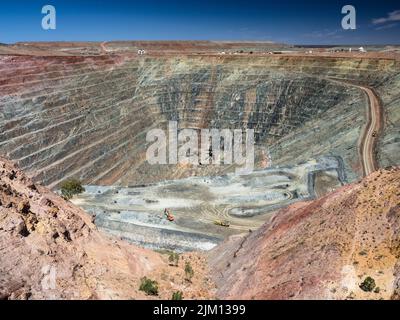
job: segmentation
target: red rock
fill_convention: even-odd
[[[157,253],[131,245],[102,234],[96,228],[92,222],[92,217],[79,208],[43,187],[37,185],[37,190],[28,202],[29,197],[32,193],[31,180],[16,168],[16,176],[25,178],[9,180],[9,174],[15,167],[10,161],[0,158],[0,167],[5,169],[0,174],[0,203],[19,203],[18,208],[0,206],[0,299],[142,299],[147,297],[139,289],[140,278],[144,276],[152,277],[159,282],[160,291],[159,298],[169,299],[175,287],[179,287],[180,278],[174,283],[161,275],[176,272],[176,268],[170,269],[166,258]],[[194,293],[196,297],[210,297],[209,284],[205,284],[203,272],[199,271],[197,280],[193,286],[183,291]],[[182,280],[184,275],[183,266],[179,270]]]

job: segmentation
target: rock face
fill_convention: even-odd
[[[197,56],[182,49],[181,54],[158,54],[139,56],[132,49],[142,44],[107,43],[99,45],[61,44],[52,53],[46,44],[36,44],[32,49],[37,55],[17,55],[19,49],[26,54],[26,46],[18,46],[0,57],[0,153],[18,162],[21,167],[31,173],[35,180],[54,188],[65,178],[76,177],[88,184],[115,185],[126,186],[197,175],[212,175],[232,171],[232,167],[208,168],[184,168],[174,165],[158,167],[148,165],[145,158],[147,148],[146,133],[153,128],[167,129],[168,120],[177,120],[180,128],[216,128],[223,129],[254,128],[256,132],[256,160],[261,163],[262,154],[269,153],[273,164],[297,163],[315,157],[329,154],[343,157],[348,179],[353,180],[362,174],[357,147],[361,129],[365,125],[366,97],[362,91],[347,85],[348,81],[373,87],[381,94],[391,126],[385,132],[379,155],[384,164],[398,163],[399,145],[397,140],[398,114],[398,89],[399,62],[394,59],[351,57],[347,58],[273,55],[226,55],[206,54],[207,43],[197,45],[202,48]],[[211,53],[216,47],[208,43]],[[152,44],[146,44],[149,51]],[[160,44],[164,51],[166,44]]]
[[[235,236],[210,253],[210,266],[218,288],[217,296],[222,299],[379,299],[400,298],[400,253],[399,249],[400,237],[400,167],[391,169],[375,172],[358,184],[348,185],[326,196],[311,202],[297,203],[276,213],[274,217],[258,231],[242,236]],[[364,291],[367,286],[365,281],[369,276],[375,281],[375,287],[370,291]]]
[[[382,167],[398,165],[399,161],[398,155],[400,154],[400,111],[399,100],[400,102],[400,72],[396,76],[387,80],[384,86],[380,86],[378,92],[379,95],[384,104],[384,133],[378,147],[377,153],[379,162]]]
[[[212,288],[205,276],[206,272],[204,259],[194,254],[182,256],[178,262],[178,266],[168,266],[168,258],[154,252],[136,247],[100,234],[92,223],[92,218],[80,209],[44,188],[35,184],[10,162],[0,158],[0,299],[141,299],[148,298],[139,288],[141,278],[146,276],[159,282],[159,298],[170,299],[173,291],[181,290],[186,298],[208,298],[212,296]],[[184,266],[186,261],[190,262],[196,274],[190,283],[184,280]]]

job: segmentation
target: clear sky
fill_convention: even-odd
[[[11,43],[22,41],[90,41],[133,40],[265,40],[297,44],[400,44],[400,1],[382,0],[377,1],[359,0],[304,0],[265,0],[261,1],[251,0],[212,1],[208,0],[114,0],[110,1],[102,0],[2,0],[0,10],[0,42]],[[354,5],[357,11],[357,30],[342,30],[341,25],[341,7],[347,4]],[[44,31],[41,26],[42,15],[41,8],[48,4],[54,5],[57,11],[57,29]]]

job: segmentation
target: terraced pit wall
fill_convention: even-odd
[[[381,94],[389,125],[381,139],[378,156],[382,164],[400,163],[399,140],[394,136],[399,127],[399,92],[394,90],[400,83],[399,63],[393,60],[275,56],[192,56],[158,57],[127,55],[80,56],[64,57],[12,56],[2,55],[0,59],[0,153],[18,162],[21,168],[31,173],[34,179],[54,188],[65,178],[78,177],[87,184],[118,185],[125,186],[149,183],[165,179],[175,179],[195,175],[209,175],[222,174],[233,170],[232,166],[183,167],[178,165],[162,166],[149,166],[146,161],[146,133],[153,128],[167,129],[168,121],[177,119],[180,128],[254,128],[256,133],[256,157],[258,168],[263,165],[263,155],[270,153],[272,165],[291,164],[305,161],[311,157],[329,154],[343,157],[348,180],[354,180],[362,174],[357,147],[361,130],[366,122],[366,96],[361,90],[330,79],[348,81],[373,87]]]

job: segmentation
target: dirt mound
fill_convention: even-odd
[[[144,292],[139,291],[140,279],[145,276],[158,282],[159,290],[159,298],[170,299],[174,291],[183,291],[184,298],[209,298],[212,292],[210,283],[205,277],[206,272],[204,259],[194,254],[188,254],[180,257],[176,266],[169,266],[168,256],[133,246],[99,233],[92,222],[92,218],[83,211],[45,188],[36,185],[10,162],[0,158],[0,299],[138,299],[149,298]],[[190,281],[185,280],[185,269],[186,262],[190,262],[195,274]]]
[[[243,237],[233,237],[210,253],[211,270],[218,287],[217,297],[224,299],[379,299],[399,298],[400,288],[400,167],[375,172],[358,184],[348,185],[320,199],[310,202],[298,203],[278,212],[271,221],[258,230]]]

